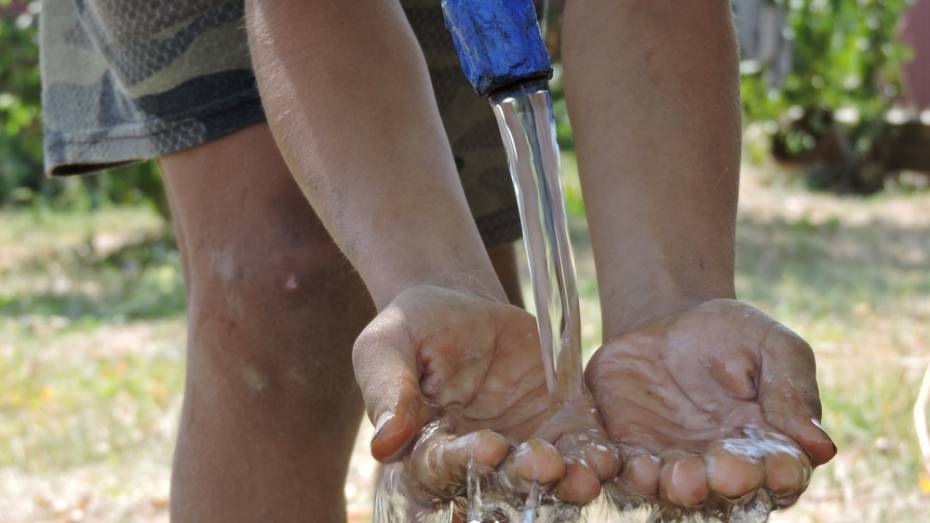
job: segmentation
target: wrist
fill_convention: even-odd
[[[693,278],[686,278],[682,275],[658,271],[647,275],[640,275],[626,279],[620,284],[602,287],[601,297],[602,309],[602,329],[604,341],[610,340],[665,316],[685,311],[707,301],[723,298],[730,299],[736,298],[732,276]]]
[[[430,286],[453,290],[503,303],[508,303],[505,291],[482,249],[480,253],[485,259],[477,259],[470,262],[461,259],[431,262],[425,259],[411,261],[391,269],[382,265],[368,276],[363,278],[378,309],[381,310],[399,294],[413,288]]]

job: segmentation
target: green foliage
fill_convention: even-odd
[[[901,91],[901,66],[910,57],[910,50],[901,44],[897,37],[897,27],[901,15],[911,2],[907,0],[774,0],[786,10],[788,17],[788,32],[793,42],[792,69],[780,87],[771,88],[762,73],[744,76],[741,86],[744,110],[748,120],[766,122],[773,155],[780,161],[808,168],[808,181],[812,187],[864,193],[880,190],[892,170],[880,156],[894,136],[884,117]],[[844,118],[837,117],[841,109]]]
[[[5,11],[0,19],[0,47],[3,51],[0,55],[0,202],[27,197],[27,192],[38,189],[35,178],[36,172],[41,173],[42,162],[39,79],[39,70],[37,64],[37,45],[34,18],[28,11],[21,12],[8,0],[0,0],[0,10]]]
[[[14,205],[50,206],[73,209],[92,209],[111,204],[151,204],[163,215],[167,215],[167,207],[156,166],[149,162],[126,167],[99,175],[61,179],[51,179],[43,175],[42,134],[37,14],[39,2],[27,2],[19,0],[0,0],[0,113],[0,207]]]
[[[874,120],[882,117],[890,104],[900,91],[900,66],[909,56],[908,50],[898,43],[896,31],[899,18],[910,0],[776,0],[788,13],[788,29],[793,41],[793,67],[783,85],[769,90],[761,74],[744,77],[742,84],[744,107],[751,120],[775,120],[793,106],[812,109],[849,107],[857,109],[863,120]]]

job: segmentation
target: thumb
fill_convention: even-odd
[[[732,350],[725,353],[720,357],[711,359],[707,364],[708,371],[713,379],[732,397],[744,401],[750,401],[756,399],[758,395],[756,380],[759,365],[746,350]]]
[[[371,442],[371,452],[374,458],[381,462],[394,461],[408,447],[431,416],[430,408],[424,401],[419,388],[419,376],[415,346],[404,328],[401,318],[395,318],[387,309],[360,334],[353,349],[353,362],[356,378],[361,390],[369,418],[375,426],[375,433]]]
[[[812,463],[816,466],[830,461],[836,453],[836,446],[820,425],[822,410],[816,378],[816,365],[813,352],[805,341],[785,327],[778,325],[770,331],[764,343],[763,369],[760,384],[760,400],[766,420],[775,428],[795,440],[811,458]]]

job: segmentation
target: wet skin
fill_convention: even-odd
[[[732,300],[712,300],[635,328],[599,348],[586,369],[586,381],[603,416],[610,439],[622,446],[624,471],[610,484],[609,491],[619,501],[643,497],[682,507],[696,507],[751,496],[759,489],[768,490],[779,508],[793,504],[806,487],[812,467],[828,462],[837,449],[819,425],[821,409],[815,375],[815,362],[810,347],[796,334],[751,306]]]
[[[463,491],[469,460],[481,474],[498,469],[504,481],[518,491],[526,491],[534,481],[551,487],[564,502],[587,502],[599,495],[601,482],[616,475],[620,468],[589,397],[571,404],[550,406],[534,317],[520,308],[491,299],[440,287],[420,286],[400,293],[360,335],[353,350],[354,368],[376,430],[371,445],[372,454],[382,463],[402,459],[422,502],[450,497]]]

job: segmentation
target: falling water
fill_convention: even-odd
[[[559,149],[555,139],[555,126],[550,93],[544,87],[523,86],[491,100],[507,153],[510,170],[516,191],[536,308],[537,320],[550,394],[555,399],[566,400],[580,397],[583,392],[579,307],[573,260],[569,238],[560,175]]]
[[[481,493],[481,480],[474,470],[474,463],[470,460],[467,467],[467,519],[468,523],[481,523],[483,503]]]
[[[580,331],[580,317],[574,267],[561,184],[559,152],[556,140],[554,115],[550,93],[544,86],[523,85],[508,93],[495,97],[491,101],[507,153],[509,167],[517,197],[535,304],[542,354],[551,401],[558,402],[580,398],[584,392]],[[533,523],[546,517],[540,510],[541,496],[535,483],[525,502],[521,520],[525,523]]]
[[[522,523],[535,523],[537,516],[537,512],[540,507],[541,497],[541,492],[538,484],[534,482],[531,487],[531,489],[527,496],[525,505],[522,512]]]

